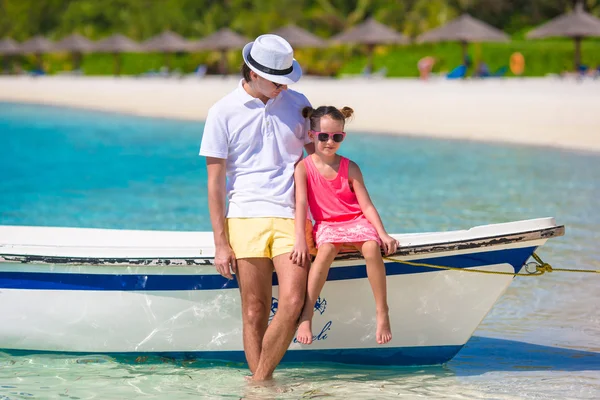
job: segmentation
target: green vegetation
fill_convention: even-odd
[[[507,43],[470,44],[469,53],[475,65],[478,60],[484,60],[493,72],[504,66],[508,66],[510,55],[517,51],[523,54],[526,64],[524,76],[543,76],[547,74],[555,74],[573,70],[574,45],[572,40],[532,41],[517,40]],[[374,71],[383,67],[387,68],[388,76],[409,77],[418,77],[418,71],[416,66],[419,59],[425,56],[432,56],[436,58],[436,63],[433,69],[433,73],[447,72],[461,63],[461,48],[459,44],[451,43],[442,43],[430,45],[417,45],[387,49],[383,48],[377,52],[374,58]],[[594,67],[600,65],[600,41],[587,40],[582,43],[583,64]],[[341,67],[340,73],[355,74],[360,72],[366,63],[366,56],[355,56]]]
[[[0,0],[0,37],[10,37],[22,41],[39,34],[57,40],[71,33],[79,33],[96,40],[114,33],[121,33],[141,42],[167,29],[172,30],[190,39],[204,37],[225,26],[251,38],[293,22],[325,39],[352,26],[370,16],[387,25],[412,37],[436,27],[465,12],[508,32],[514,41],[503,44],[486,43],[470,45],[469,51],[473,61],[484,60],[492,71],[507,64],[511,53],[519,50],[526,58],[526,76],[540,76],[572,69],[574,45],[571,40],[525,41],[524,36],[530,28],[572,9],[576,0],[274,0]],[[430,55],[438,59],[433,72],[448,71],[460,63],[461,52],[458,44],[443,43],[432,45],[414,45],[398,47],[377,47],[374,61],[376,69],[386,66],[389,76],[417,76],[416,62],[423,56]],[[361,46],[347,46],[320,50],[297,49],[297,57],[307,72],[321,75],[358,74],[367,62]],[[165,62],[162,54],[123,54],[122,59],[122,74],[137,74],[159,69]],[[210,72],[216,72],[219,55],[214,53],[174,54],[171,66],[189,74],[200,64],[207,64]],[[82,67],[86,74],[112,74],[114,61],[112,55],[93,54],[84,56]],[[595,66],[600,63],[600,40],[584,40],[582,50],[584,64]],[[44,63],[50,73],[71,69],[70,55],[44,55]],[[239,50],[228,54],[230,69],[233,73],[241,63]],[[600,0],[584,0],[587,11],[600,16]],[[34,57],[21,57],[23,69],[30,69],[35,62]]]

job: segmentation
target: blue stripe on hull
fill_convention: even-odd
[[[229,280],[219,275],[127,275],[105,274],[65,273],[16,272],[0,272],[0,289],[59,290],[123,291],[177,291],[234,289],[238,287],[236,280]],[[512,265],[518,272],[536,248],[534,247],[521,248],[474,253],[417,260],[411,261],[460,268],[466,268],[505,263]],[[327,281],[358,279],[367,278],[365,265],[330,268]],[[386,263],[386,272],[388,276],[438,271],[437,269],[422,267],[416,267],[398,263]],[[275,273],[273,279],[273,284],[278,285]],[[17,263],[14,268],[19,268]]]
[[[446,363],[458,353],[463,346],[455,345],[447,346],[396,347],[351,349],[309,350],[288,350],[281,363],[337,363],[357,365],[413,366],[436,365]],[[144,353],[93,353],[71,352],[32,351],[22,350],[0,350],[14,356],[38,354],[48,354],[68,356],[79,356],[102,355],[113,357],[126,362],[139,362],[141,357],[149,357],[148,361],[152,361],[151,357],[165,357],[176,360],[192,360],[238,362],[246,363],[244,351],[168,352]]]

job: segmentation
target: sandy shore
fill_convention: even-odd
[[[408,79],[375,79],[351,78],[338,80],[305,77],[293,88],[306,94],[314,105],[329,104],[339,106],[349,105],[355,109],[355,118],[347,127],[348,131],[371,132],[460,139],[508,142],[600,151],[600,80],[561,80],[557,78],[453,81],[439,80],[424,82]],[[207,77],[202,79],[82,77],[55,76],[38,78],[24,77],[0,77],[0,101],[41,103],[129,113],[148,116],[203,120],[210,106],[237,85],[238,77]]]

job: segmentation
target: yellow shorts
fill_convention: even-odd
[[[273,258],[277,256],[291,252],[295,242],[295,226],[294,219],[288,218],[274,218],[266,217],[264,218],[230,218],[226,219],[226,228],[230,244],[235,254],[236,258]],[[309,249],[314,249],[314,244],[312,236],[312,223],[307,219],[307,224],[305,229],[307,242]]]

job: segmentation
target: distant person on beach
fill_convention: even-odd
[[[387,300],[386,273],[381,251],[382,246],[386,254],[394,253],[399,245],[398,241],[390,236],[386,231],[379,215],[368,194],[361,171],[357,164],[336,153],[346,135],[344,131],[345,122],[354,112],[349,106],[340,109],[330,106],[322,106],[316,109],[308,106],[301,111],[310,121],[309,137],[313,140],[315,152],[297,164],[295,173],[296,189],[296,243],[290,257],[296,265],[303,265],[309,256],[309,251],[304,234],[308,208],[315,221],[313,235],[318,251],[309,272],[306,298],[297,334],[296,340],[303,344],[311,344],[313,339],[311,324],[315,304],[326,281],[329,269],[336,256],[344,246],[360,251],[365,259],[368,277],[375,298],[377,323],[376,334],[376,342],[383,345],[392,339]]]
[[[418,69],[420,78],[422,80],[427,80],[432,70],[436,60],[432,57],[431,56],[427,56],[420,59],[417,64]]]
[[[516,76],[520,76],[524,73],[525,67],[525,59],[523,55],[519,52],[516,52],[512,53],[509,59],[509,66],[512,73]]]
[[[306,97],[299,92],[288,90],[288,85],[295,83],[302,77],[301,67],[293,57],[293,49],[286,40],[276,35],[267,34],[246,45],[243,50],[242,79],[237,88],[210,108],[205,125],[200,152],[206,158],[208,178],[208,203],[215,244],[214,264],[219,274],[231,280],[235,274],[240,289],[242,312],[244,352],[254,381],[268,380],[292,341],[304,301],[309,263],[293,264],[290,256],[295,241],[294,210],[294,169],[306,149],[309,154],[314,150],[307,134],[307,122],[300,112],[302,108],[311,105]],[[269,318],[272,300],[272,281],[273,269],[277,275],[279,291],[278,310],[269,325]]]

